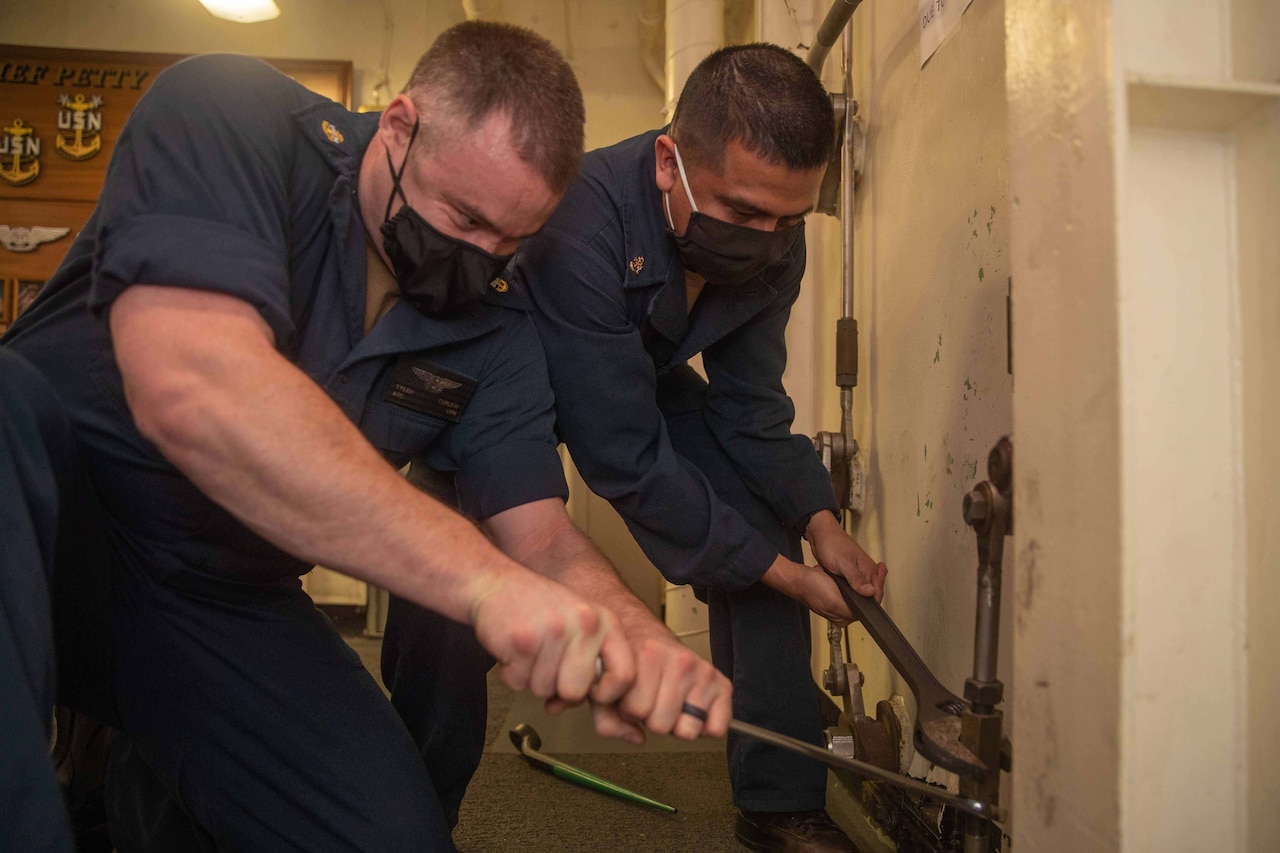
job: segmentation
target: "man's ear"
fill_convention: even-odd
[[[675,155],[675,143],[668,134],[660,134],[655,141],[655,183],[660,192],[671,192],[676,185],[678,179]]]
[[[378,133],[379,137],[394,159],[402,158],[412,136],[415,125],[418,120],[418,111],[416,105],[407,95],[400,93],[395,96],[382,113],[379,120]]]

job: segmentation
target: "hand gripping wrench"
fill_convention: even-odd
[[[856,594],[842,576],[828,572],[835,582],[848,607],[910,687],[916,699],[917,709],[913,741],[918,752],[935,764],[958,774],[984,778],[990,769],[970,749],[960,742],[961,716],[968,706],[966,701],[944,688],[875,599]]]

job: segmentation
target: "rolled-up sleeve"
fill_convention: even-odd
[[[545,360],[533,325],[527,316],[505,323],[491,343],[479,383],[460,421],[452,426],[425,454],[425,462],[437,469],[454,471],[460,509],[471,518],[483,519],[523,504],[549,498],[567,499],[568,491],[554,433],[554,405],[547,378]]]
[[[117,144],[99,200],[90,308],[101,313],[129,286],[140,284],[186,287],[223,293],[246,301],[260,312],[275,334],[278,347],[293,339],[289,305],[287,226],[289,203],[287,185],[291,140],[286,132],[288,121],[273,121],[292,104],[288,80],[255,59],[212,55],[181,62],[160,75],[132,113]]]
[[[751,490],[769,505],[787,527],[798,530],[801,523],[817,511],[837,509],[828,475],[809,438],[791,434],[796,409],[781,384],[786,363],[785,331],[791,308],[799,294],[799,283],[805,264],[803,240],[797,242],[787,277],[779,283],[779,296],[769,307],[704,351],[703,362],[708,378],[707,422],[711,430]]]
[[[627,318],[619,276],[593,249],[570,234],[550,228],[520,249],[515,271],[536,307],[533,315],[546,352],[560,433],[589,488],[612,504],[648,557],[670,581],[734,590],[756,583],[777,556],[777,550],[735,510],[721,501],[699,469],[674,451],[656,401],[656,370],[637,329]]]

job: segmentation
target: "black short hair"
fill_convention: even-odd
[[[560,193],[577,174],[583,153],[585,113],[581,91],[570,65],[548,40],[530,30],[509,24],[484,21],[465,21],[445,30],[419,60],[403,92],[413,97],[420,94],[433,105],[444,108],[452,116],[464,119],[466,128],[473,128],[496,111],[509,115],[514,139],[520,158],[536,169],[552,190]],[[424,150],[431,145],[430,116],[422,122]]]
[[[705,57],[691,73],[680,96],[672,119],[671,134],[681,148],[682,156],[719,171],[728,142],[735,141],[766,161],[805,171],[826,165],[834,144],[834,120],[832,104],[818,77],[803,61],[784,48],[772,44],[758,43],[722,48]]]

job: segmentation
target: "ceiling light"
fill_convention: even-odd
[[[254,23],[273,19],[279,16],[280,11],[274,0],[198,0],[215,17],[242,23]]]

